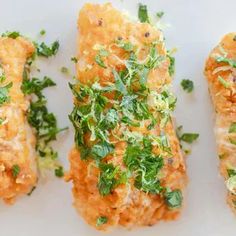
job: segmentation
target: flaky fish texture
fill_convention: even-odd
[[[146,57],[148,52],[144,47],[154,41],[158,41],[157,46],[158,53],[165,58],[157,68],[152,69],[148,76],[147,85],[151,91],[157,90],[164,86],[171,83],[171,79],[168,70],[170,64],[164,44],[162,32],[147,23],[142,23],[132,22],[124,14],[113,8],[111,4],[97,5],[99,4],[87,4],[81,9],[78,20],[78,28],[79,32],[78,47],[77,78],[83,84],[91,84],[95,77],[99,79],[100,84],[114,83],[114,77],[111,70],[114,68],[118,71],[124,67],[122,59],[126,57],[126,53],[123,49],[115,47],[114,42],[117,39],[123,39],[132,43],[136,47],[139,52],[140,60]],[[81,153],[75,146],[71,151],[69,156],[70,164],[70,171],[68,179],[73,181],[73,186],[74,206],[88,223],[100,230],[106,230],[111,227],[122,226],[129,228],[136,226],[150,226],[161,220],[173,220],[177,218],[182,208],[174,209],[168,208],[163,197],[159,194],[152,194],[141,191],[134,186],[134,181],[131,177],[127,184],[119,184],[108,196],[100,196],[97,185],[100,172],[98,167],[89,160],[81,160]],[[168,136],[173,156],[171,160],[167,158],[164,159],[164,165],[161,174],[163,176],[161,181],[164,185],[168,185],[171,189],[177,189],[184,190],[186,183],[186,168],[184,159],[181,152],[179,142],[176,136],[172,122],[170,120],[165,127],[165,131]],[[115,141],[115,154],[105,159],[124,170],[123,156],[126,148],[126,142],[117,140],[115,136],[111,138]],[[111,53],[104,60],[106,67],[105,69],[94,62],[99,45],[103,45]],[[147,128],[139,127],[132,127],[133,131],[137,131],[146,135],[152,134]],[[98,225],[96,220],[101,216],[105,216],[108,220],[106,224]],[[156,134],[160,131],[156,130],[152,131]]]
[[[219,44],[211,52],[206,62],[205,71],[205,75],[209,86],[209,90],[213,103],[215,111],[215,132],[220,164],[220,174],[224,177],[228,191],[228,195],[227,202],[236,214],[236,203],[236,33],[230,33],[225,35]]]
[[[34,52],[34,45],[23,37],[18,37],[15,39],[7,37],[0,37],[0,57],[1,73],[5,75],[5,80],[1,83],[0,87],[11,83],[12,85],[9,89],[9,101],[1,105],[0,106],[0,117],[2,121],[0,125],[0,198],[9,203],[13,203],[16,197],[20,195],[29,193],[36,183],[37,179],[35,144],[35,138],[31,129],[27,121],[26,112],[29,106],[29,100],[24,95],[21,89],[24,68],[26,61]]]

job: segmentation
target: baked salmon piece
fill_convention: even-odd
[[[183,199],[183,193],[186,183],[186,167],[172,121],[171,114],[175,106],[176,99],[170,90],[173,65],[173,60],[165,48],[163,36],[161,31],[147,23],[130,22],[129,18],[108,4],[101,5],[93,4],[87,4],[81,9],[78,20],[78,31],[79,29],[77,64],[77,83],[70,85],[74,96],[74,108],[70,117],[75,129],[75,146],[70,153],[70,171],[66,179],[73,181],[74,206],[87,222],[99,230],[105,230],[119,225],[130,228],[137,226],[150,226],[161,220],[173,220],[177,218],[181,210]]]
[[[0,37],[0,198],[9,203],[13,202],[18,195],[29,193],[35,185],[37,180],[35,145],[35,138],[26,118],[26,112],[29,106],[29,102],[21,90],[24,68],[26,61],[34,52],[34,45],[23,37],[12,38],[8,37]]]
[[[220,174],[224,177],[228,191],[228,196],[227,201],[236,214],[236,203],[236,33],[229,33],[223,37],[219,45],[214,48],[206,62],[205,71],[205,75],[208,82],[210,94],[212,99],[215,111],[215,131],[220,163]]]

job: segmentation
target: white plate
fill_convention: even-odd
[[[224,235],[231,236],[236,235],[236,220],[225,202],[226,191],[217,169],[218,162],[213,131],[213,111],[208,94],[207,85],[202,73],[205,60],[209,52],[218,42],[224,34],[235,30],[236,14],[236,0],[158,0],[143,1],[154,13],[161,10],[166,13],[163,21],[171,24],[171,28],[165,30],[168,46],[172,47],[176,46],[179,50],[176,56],[177,64],[174,88],[178,97],[178,103],[176,111],[176,119],[178,124],[183,124],[186,131],[200,132],[199,142],[195,144],[190,155],[187,160],[189,180],[186,197],[186,202],[180,220],[173,222],[162,222],[153,227],[138,229],[129,232],[123,229],[116,230],[110,235],[139,236],[145,234],[149,236],[159,235],[190,236],[220,236]],[[51,110],[57,114],[60,126],[71,126],[67,117],[72,108],[72,97],[67,85],[68,81],[59,71],[61,66],[68,66],[74,74],[74,67],[70,59],[76,52],[76,23],[78,12],[86,0],[0,0],[0,32],[7,30],[17,30],[34,38],[42,28],[48,31],[44,39],[48,42],[58,39],[61,46],[58,55],[54,58],[39,64],[43,74],[51,76],[58,84],[57,88],[47,90],[48,99]],[[6,236],[76,236],[87,236],[104,235],[89,227],[75,211],[72,206],[71,185],[54,178],[50,179],[39,185],[31,197],[21,197],[14,206],[0,205],[0,236]],[[62,136],[56,146],[64,163],[68,168],[67,155],[73,141],[73,130],[71,127],[70,132]],[[137,11],[137,0],[113,0],[114,5],[120,9],[126,10],[136,17]],[[195,91],[189,95],[183,92],[180,87],[180,80],[187,77],[195,82]]]

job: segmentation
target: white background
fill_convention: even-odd
[[[146,235],[151,236],[158,235],[165,236],[169,235],[178,236],[234,236],[236,232],[236,219],[225,202],[226,193],[222,179],[219,175],[217,169],[218,163],[213,131],[213,111],[208,94],[206,81],[203,76],[204,62],[209,52],[218,42],[224,34],[236,30],[236,0],[156,0],[150,1],[141,0],[148,5],[153,14],[158,11],[163,10],[165,14],[163,21],[171,24],[171,27],[165,30],[168,46],[179,48],[176,57],[177,61],[176,74],[174,84],[174,89],[178,98],[178,103],[175,116],[178,124],[182,124],[185,131],[200,133],[200,140],[192,147],[192,153],[187,159],[189,183],[186,193],[186,200],[182,215],[178,221],[166,223],[162,222],[153,227],[138,229],[131,231],[120,229],[114,231],[110,235],[137,236]],[[39,30],[44,29],[48,32],[42,40],[51,42],[57,38],[60,42],[60,50],[56,58],[40,62],[41,74],[51,76],[58,84],[57,88],[47,89],[49,108],[57,114],[60,126],[70,126],[67,116],[72,108],[72,98],[67,84],[69,79],[60,73],[61,66],[67,66],[74,74],[74,66],[69,59],[76,54],[76,21],[79,9],[87,1],[81,0],[0,0],[0,32],[7,30],[17,30],[37,40]],[[76,212],[72,206],[71,185],[52,177],[40,184],[30,197],[23,197],[13,206],[0,205],[0,236],[93,236],[104,235],[89,227]],[[68,168],[67,155],[73,141],[73,128],[63,136],[62,134],[56,146],[64,163]],[[114,5],[120,9],[125,10],[136,16],[137,12],[137,0],[113,0]],[[196,88],[192,94],[187,94],[180,88],[180,82],[184,77],[193,80]]]

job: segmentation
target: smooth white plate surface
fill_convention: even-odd
[[[185,205],[180,220],[173,222],[162,222],[155,226],[129,231],[122,229],[116,230],[110,235],[137,236],[146,235],[150,236],[159,235],[164,236],[168,235],[181,236],[234,236],[236,232],[236,219],[225,202],[226,191],[223,184],[223,180],[219,175],[217,169],[218,162],[213,131],[213,111],[208,94],[207,85],[202,73],[205,60],[209,52],[218,42],[225,33],[236,31],[236,0],[230,0],[149,0],[140,1],[146,3],[153,14],[158,11],[163,10],[165,14],[163,21],[172,25],[165,31],[168,47],[178,47],[176,58],[177,62],[174,89],[178,98],[178,102],[175,114],[178,125],[182,124],[185,131],[200,133],[200,140],[192,147],[192,153],[187,159],[189,183],[186,193]],[[59,85],[55,88],[46,90],[50,109],[57,114],[60,126],[70,126],[70,131],[60,137],[56,146],[60,154],[60,158],[68,168],[67,155],[73,141],[73,131],[67,117],[72,108],[72,97],[67,84],[69,80],[61,74],[60,67],[67,66],[74,74],[74,66],[69,59],[76,54],[76,23],[78,12],[86,0],[0,0],[0,33],[9,30],[18,30],[24,34],[36,39],[40,30],[44,29],[48,32],[42,40],[50,42],[58,38],[61,46],[57,57],[40,62],[41,74],[51,76]],[[39,185],[31,197],[23,197],[13,206],[0,205],[0,236],[76,236],[93,236],[104,235],[89,227],[76,212],[72,205],[71,185],[54,178],[49,178],[46,182]],[[114,5],[122,10],[126,10],[133,15],[137,15],[137,0],[113,0]],[[195,82],[195,91],[191,94],[186,94],[180,87],[180,80],[187,77]]]

